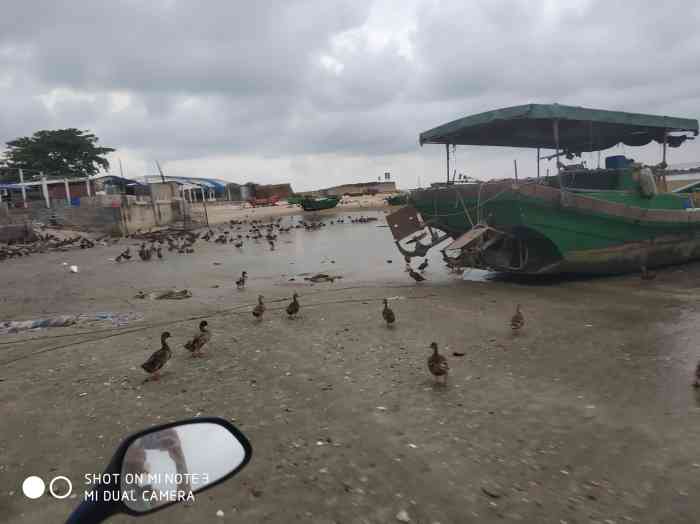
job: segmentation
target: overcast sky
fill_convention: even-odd
[[[239,182],[290,182],[301,190],[375,178],[389,170],[402,188],[444,179],[444,147],[417,144],[420,131],[475,112],[531,102],[559,103],[700,118],[700,3],[685,1],[504,0],[282,1],[72,0],[68,2],[25,0],[4,4],[0,25],[0,139],[2,143],[40,129],[78,127],[97,133],[103,145],[119,149],[110,159],[115,171],[120,157],[129,177],[154,173],[153,160],[159,160],[167,173],[217,177]],[[483,178],[511,175],[513,157],[524,174],[535,173],[534,151],[459,147],[456,157],[458,171]],[[696,141],[670,153],[670,163],[700,160],[700,145]],[[641,150],[626,149],[627,155],[658,162],[659,146],[650,146]]]

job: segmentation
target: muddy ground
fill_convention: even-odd
[[[654,281],[643,281],[636,275],[589,279],[463,281],[433,260],[422,285],[409,281],[384,227],[343,224],[315,232],[295,231],[272,252],[262,245],[198,247],[194,255],[166,254],[167,261],[117,264],[111,260],[130,240],[111,247],[39,255],[1,263],[0,320],[25,320],[54,314],[108,312],[127,314],[128,324],[113,330],[109,321],[0,337],[0,521],[10,523],[63,522],[79,499],[26,499],[20,485],[28,475],[69,477],[79,489],[84,473],[99,473],[124,435],[150,425],[198,415],[217,415],[231,420],[248,436],[254,448],[253,460],[239,476],[200,495],[192,507],[177,506],[143,518],[140,522],[239,522],[388,523],[403,510],[414,523],[509,522],[558,523],[697,522],[700,511],[700,401],[690,382],[698,358],[697,311],[700,265],[661,270]],[[140,365],[158,345],[159,333],[169,329],[175,354],[159,383],[145,383]],[[215,335],[204,359],[189,359],[181,345],[205,315]],[[435,340],[450,359],[451,373],[447,388],[434,385],[426,369],[429,343]],[[170,287],[189,287],[194,297],[177,301],[134,300],[135,292]],[[299,274],[321,271],[344,275],[343,280],[312,286]],[[294,289],[300,293],[301,318],[289,321],[281,310]],[[267,297],[268,311],[263,322],[255,325],[249,311],[259,291]],[[513,336],[508,323],[516,303],[522,304],[527,323],[521,334]],[[389,297],[398,319],[395,329],[387,329],[380,316],[383,297]],[[243,268],[252,275],[246,290],[238,293],[233,282]],[[70,274],[63,262],[79,265],[80,273]]]

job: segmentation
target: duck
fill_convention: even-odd
[[[247,278],[247,272],[243,271],[240,278],[236,281],[236,285],[238,289],[244,289]]]
[[[410,276],[417,282],[421,282],[427,280],[422,275],[414,270],[409,266],[407,270]]]
[[[382,316],[388,326],[392,326],[395,321],[395,315],[392,309],[388,305],[388,299],[384,298],[383,301],[384,307],[382,311]]]
[[[259,320],[262,320],[263,315],[266,309],[266,308],[263,302],[264,297],[260,294],[258,298],[258,303],[253,310],[252,313],[255,318]]]
[[[647,265],[642,265],[641,268],[641,279],[644,280],[652,280],[656,278],[656,272],[651,271],[650,272],[646,266]]]
[[[171,336],[169,332],[166,331],[161,334],[161,348],[153,353],[145,363],[141,366],[144,371],[149,374],[151,379],[155,381],[158,381],[160,377],[160,371],[166,363],[170,360],[172,353],[170,348],[166,341]]]
[[[127,260],[127,261],[131,259],[130,249],[128,246],[127,249],[121,253],[120,254],[115,260],[120,263],[122,260]]]
[[[422,272],[428,267],[428,260],[427,258],[418,266],[418,270]]]
[[[431,342],[430,347],[433,351],[432,355],[428,358],[427,362],[429,371],[435,377],[436,383],[442,376],[443,384],[446,384],[449,371],[449,365],[447,359],[438,352],[438,347],[436,342]]]
[[[298,313],[300,309],[300,305],[298,301],[298,295],[295,291],[293,294],[291,303],[287,306],[286,311],[289,317],[291,318],[295,317]]]
[[[521,311],[521,306],[519,303],[516,307],[516,311],[512,317],[510,323],[511,328],[513,332],[517,332],[522,329],[525,323],[524,317]]]
[[[147,248],[145,243],[142,243],[139,249],[139,250],[138,254],[142,261],[148,261],[150,260],[152,255],[151,251]]]
[[[183,346],[190,351],[192,357],[202,357],[202,349],[211,339],[211,333],[208,329],[208,325],[207,321],[201,321],[199,325],[199,332],[189,341]]]

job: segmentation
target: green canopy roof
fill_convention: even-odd
[[[469,116],[447,123],[420,134],[420,143],[472,145],[556,149],[553,129],[555,120],[559,122],[559,148],[565,152],[576,153],[603,150],[621,143],[631,146],[642,146],[654,141],[663,143],[665,132],[691,132],[698,135],[698,120],[603,110],[555,104],[528,104],[489,111]],[[686,137],[669,136],[667,143],[673,147],[678,147]]]

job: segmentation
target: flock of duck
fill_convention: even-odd
[[[166,340],[172,336],[166,331],[161,334],[161,347],[151,355],[141,367],[149,376],[148,380],[159,380],[161,370],[172,357],[172,351]],[[449,364],[447,358],[439,352],[437,343],[433,341],[430,345],[432,353],[427,360],[427,366],[428,370],[438,384],[446,385],[449,372]],[[203,347],[211,341],[212,335],[205,320],[199,323],[199,331],[189,340],[184,344],[184,348],[190,352],[192,358],[203,357]],[[510,326],[513,333],[518,332],[525,326],[525,320],[520,305],[517,305],[516,310],[510,321]],[[387,326],[392,328],[396,321],[396,313],[389,307],[388,299],[384,298],[383,302],[382,317]],[[300,310],[299,295],[295,292],[286,309],[287,316],[291,319],[296,318]],[[257,322],[262,321],[266,308],[263,295],[258,295],[258,302],[252,310],[252,315]],[[244,271],[237,284],[241,287],[245,286],[246,272]],[[698,368],[700,374],[700,364]]]
[[[356,217],[348,216],[335,218],[327,222],[319,220],[300,220],[294,224],[285,227],[281,226],[283,218],[272,219],[266,223],[258,219],[229,220],[228,227],[220,227],[215,230],[211,228],[199,232],[166,230],[143,233],[139,232],[129,237],[143,240],[137,251],[139,258],[143,261],[149,261],[154,258],[163,259],[163,247],[167,243],[169,252],[175,252],[179,254],[193,254],[195,250],[194,245],[199,240],[221,244],[229,244],[238,249],[243,249],[245,241],[251,240],[258,243],[263,239],[267,242],[271,251],[275,250],[275,245],[280,234],[288,234],[293,229],[304,229],[308,231],[315,231],[331,225],[348,223],[361,224],[377,221],[377,217]],[[131,248],[128,247],[115,258],[116,262],[126,262],[132,259]]]

